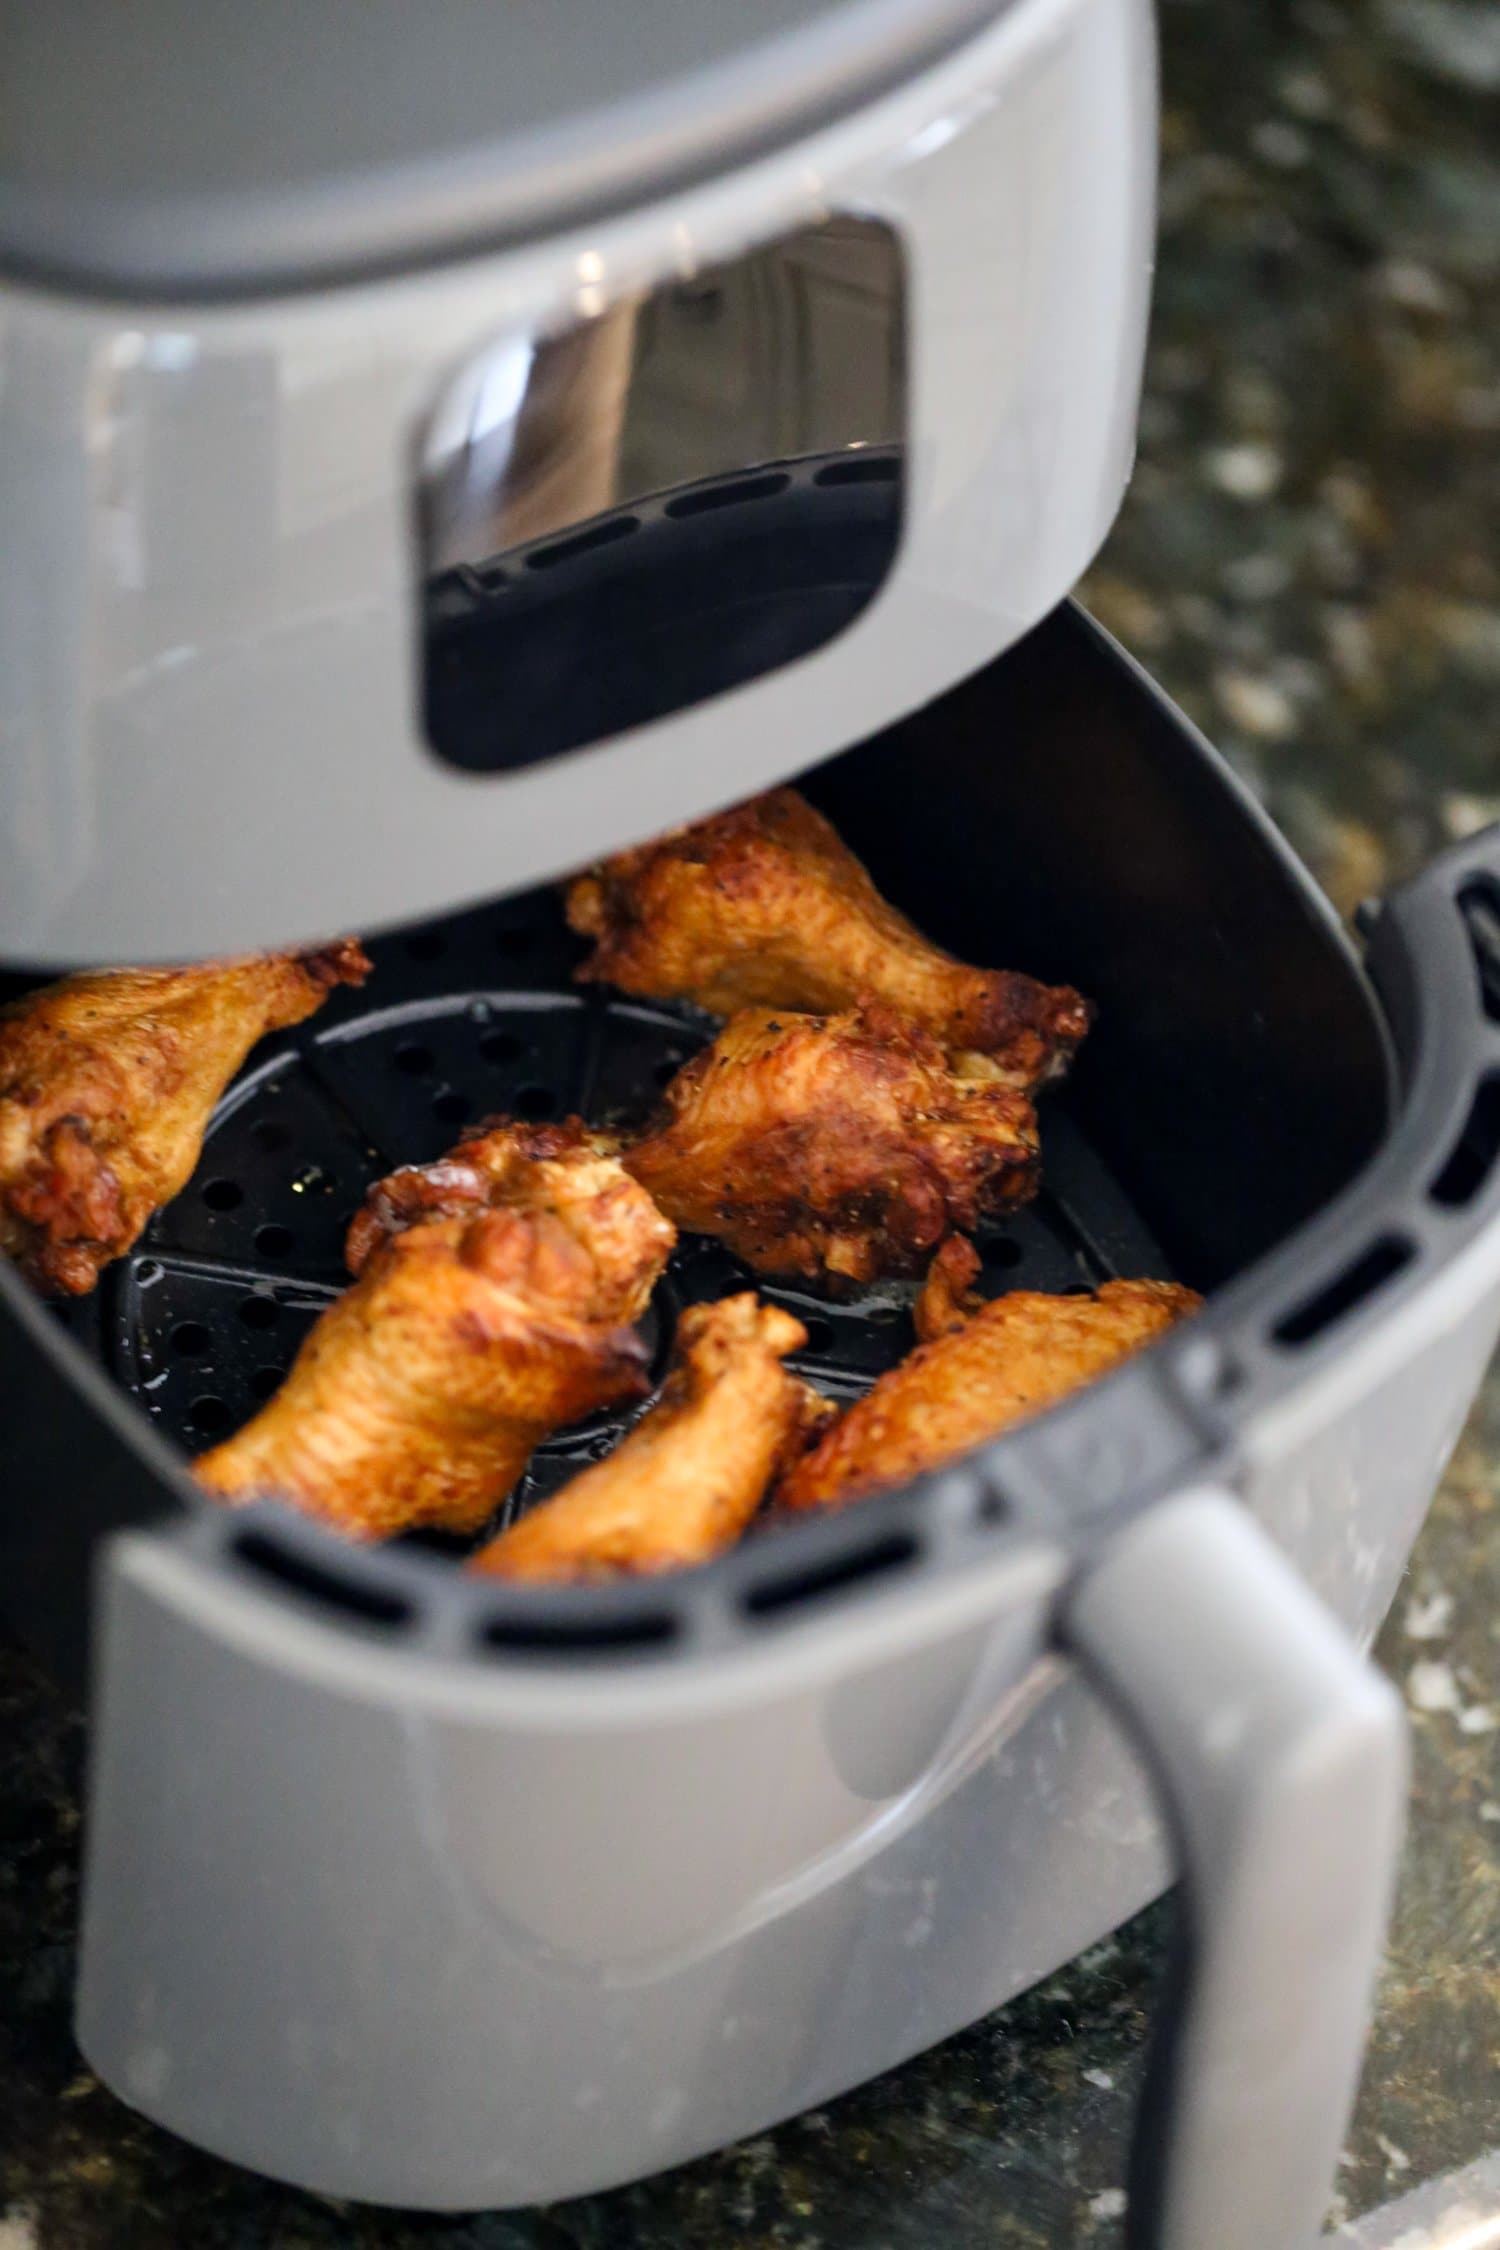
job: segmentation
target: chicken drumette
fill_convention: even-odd
[[[379,1538],[420,1526],[475,1531],[509,1492],[534,1447],[552,1431],[597,1409],[646,1393],[648,1349],[633,1328],[675,1242],[673,1228],[617,1162],[596,1152],[582,1126],[498,1126],[438,1165],[399,1173],[375,1190],[351,1233],[350,1256],[359,1278],[317,1321],[277,1396],[244,1430],[194,1463],[203,1486],[224,1498],[278,1495],[358,1538]]]
[[[719,1237],[750,1266],[763,1272],[859,1282],[915,1270],[946,1234],[1026,1199],[1036,1189],[1037,1123],[1028,1099],[989,1074],[965,1076],[930,1036],[882,1008],[869,1007],[828,1018],[749,1008],[734,1016],[716,1041],[678,1074],[666,1091],[666,1124],[624,1152],[624,1163],[680,1228]]]
[[[792,1315],[747,1293],[687,1309],[679,1322],[673,1366],[659,1401],[612,1454],[583,1472],[486,1547],[471,1562],[474,1570],[513,1579],[562,1580],[652,1572],[700,1563],[735,1540],[758,1506],[769,1482],[835,1410],[780,1364],[784,1355],[806,1343],[806,1331]]]
[[[867,996],[887,1004],[950,1048],[984,1051],[1013,1085],[1033,1087],[1062,1069],[1089,1025],[1089,1008],[1074,990],[1043,986],[1025,975],[967,967],[933,945],[881,897],[869,875],[826,820],[793,789],[781,788],[715,817],[619,854],[573,880],[566,899],[572,929],[597,941],[579,975],[642,996],[686,998],[721,1016],[754,1005],[818,1012],[842,1011]]]
[[[1111,1281],[1092,1296],[1056,1296],[1018,1290],[987,1303],[967,1292],[979,1264],[968,1243],[948,1244],[918,1307],[918,1333],[930,1339],[877,1381],[788,1472],[776,1492],[779,1504],[794,1509],[840,1506],[875,1491],[899,1485],[960,1456],[1103,1374],[1198,1308],[1201,1301],[1192,1290],[1155,1280]]]
[[[249,957],[174,969],[117,969],[70,977],[31,994],[0,1013],[0,1245],[42,1290],[82,1294],[93,1287],[103,1266],[131,1248],[154,1211],[180,1190],[194,1168],[212,1108],[251,1048],[263,1035],[294,1025],[318,1009],[332,986],[362,983],[370,967],[357,941],[347,939],[321,949]]]

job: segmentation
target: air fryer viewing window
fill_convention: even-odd
[[[438,402],[421,441],[417,511],[424,587],[424,727],[442,760],[479,773],[516,769],[678,711],[807,655],[837,636],[866,606],[888,573],[900,532],[905,400],[904,298],[900,249],[884,224],[839,216],[647,293],[604,303],[602,283],[581,280],[578,325],[546,340],[503,336],[462,370]]]

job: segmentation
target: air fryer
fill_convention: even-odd
[[[0,947],[20,987],[69,962],[173,958],[360,927],[376,973],[255,1055],[218,1110],[195,1178],[87,1300],[46,1306],[0,1266],[0,1601],[91,1716],[79,2042],[122,2099],[204,2147],[319,2192],[445,2210],[553,2199],[669,2166],[833,2095],[976,2019],[1184,1877],[1183,1943],[1134,2146],[1130,2228],[1161,2250],[1265,2250],[1316,2231],[1347,2112],[1399,1840],[1404,1744],[1396,1700],[1363,1659],[1500,1325],[1500,837],[1474,838],[1366,918],[1364,958],[1222,761],[1064,596],[1105,531],[1128,467],[1149,264],[1150,26],[1139,6],[1092,0],[919,8],[903,0],[693,14],[634,0],[578,37],[456,8],[292,18],[274,83],[233,30],[161,0],[139,38],[96,8],[76,94],[62,100],[74,25],[16,35],[21,114],[1,235]],[[987,1286],[1063,1290],[1148,1271],[1206,1291],[1204,1313],[1102,1382],[939,1475],[821,1521],[765,1525],[710,1566],[650,1581],[539,1589],[480,1580],[433,1538],[358,1550],[273,1502],[221,1511],[191,1484],[186,1460],[267,1398],[341,1274],[342,1233],[368,1182],[489,1114],[635,1116],[708,1031],[693,1010],[578,989],[554,879],[590,857],[794,775],[918,924],[962,956],[1078,985],[1099,1015],[1072,1078],[1045,1098],[1043,1195],[982,1239]],[[768,1287],[806,1321],[805,1374],[849,1398],[912,1343],[899,1292],[831,1301]],[[659,1368],[680,1308],[743,1279],[724,1251],[688,1238],[651,1308]],[[617,1434],[606,1416],[541,1447],[509,1507],[528,1507]]]

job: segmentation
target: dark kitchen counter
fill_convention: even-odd
[[[1166,0],[1163,240],[1140,466],[1124,517],[1088,585],[1092,606],[1235,758],[1345,910],[1500,810],[1500,116],[1500,17],[1477,0]],[[124,2111],[86,2072],[70,2040],[80,1741],[19,1658],[0,1651],[0,2250],[304,2250],[335,2245],[371,2250],[708,2250],[721,2241],[781,2250],[1062,2250],[1117,2241],[1123,2142],[1167,1915],[1160,1908],[990,2021],[824,2111],[660,2181],[541,2213],[441,2221],[367,2212],[280,2190],[187,2149]],[[1412,1835],[1365,2083],[1339,2178],[1348,2241],[1419,2246],[1460,2191],[1422,2185],[1482,2158],[1500,2134],[1500,1381],[1493,1377],[1428,1523],[1379,1649],[1413,1704],[1416,1772]],[[1479,2215],[1500,2212],[1500,2169],[1461,2191]]]

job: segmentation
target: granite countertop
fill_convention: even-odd
[[[1092,606],[1229,752],[1345,910],[1500,811],[1500,186],[1500,12],[1476,0],[1165,0],[1162,250],[1139,468],[1123,517],[1086,588]],[[69,2038],[81,1739],[20,1657],[0,1649],[0,2250],[253,2250],[576,2250],[649,2250],[728,2239],[767,2250],[1010,2250],[1117,2242],[1125,2138],[1168,1910],[1159,1908],[981,2026],[826,2109],[656,2182],[547,2211],[449,2221],[367,2211],[279,2189],[187,2148],[121,2108],[84,2068]],[[1364,2083],[1338,2182],[1344,2240],[1411,2250],[1449,2240],[1461,2211],[1475,2250],[1500,2231],[1500,2000],[1500,1378],[1492,1377],[1439,1496],[1378,1649],[1412,1706],[1416,1759],[1412,1830]]]

